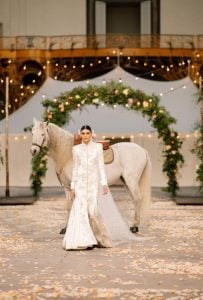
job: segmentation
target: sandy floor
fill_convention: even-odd
[[[142,238],[135,242],[110,249],[96,249],[88,251],[64,251],[61,246],[63,236],[59,235],[59,231],[66,223],[66,205],[64,197],[47,197],[43,196],[40,200],[29,206],[0,206],[0,299],[81,299],[153,299],[158,300],[169,299],[174,300],[189,299],[203,299],[203,269],[200,263],[202,252],[201,239],[203,235],[203,206],[178,206],[170,200],[158,198],[153,198],[153,203],[151,211],[151,224],[149,228],[142,228],[138,236]],[[113,192],[115,200],[126,222],[130,225],[133,217],[132,203],[122,188],[115,188]]]

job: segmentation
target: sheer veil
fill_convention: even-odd
[[[103,219],[103,221],[110,236],[114,244],[125,242],[133,241],[137,240],[136,236],[130,232],[128,225],[126,224],[121,215],[115,203],[114,202],[112,195],[110,191],[105,195],[102,195],[101,189],[98,194],[99,196],[98,202],[99,204],[99,209]]]

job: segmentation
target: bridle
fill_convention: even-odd
[[[44,135],[41,145],[40,145],[36,143],[32,143],[32,146],[36,146],[39,147],[40,150],[42,150],[45,140],[46,135]],[[47,130],[46,129],[46,131],[47,131]],[[47,132],[47,134],[48,134],[48,133]]]
[[[45,135],[42,141],[41,145],[40,145],[36,143],[32,143],[32,146],[36,146],[39,147],[40,151],[43,147],[43,145],[45,141]]]

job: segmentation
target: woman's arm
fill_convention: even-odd
[[[107,186],[107,182],[105,170],[104,163],[103,152],[102,145],[100,144],[98,144],[98,158],[99,168],[100,182],[102,186]]]
[[[73,164],[72,173],[71,188],[73,190],[75,189],[75,185],[77,176],[78,164],[78,160],[76,151],[74,147],[72,148],[73,160]]]

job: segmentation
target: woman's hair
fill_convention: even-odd
[[[84,129],[89,130],[92,134],[92,130],[90,126],[88,125],[83,125],[80,130],[80,132],[84,130]]]

